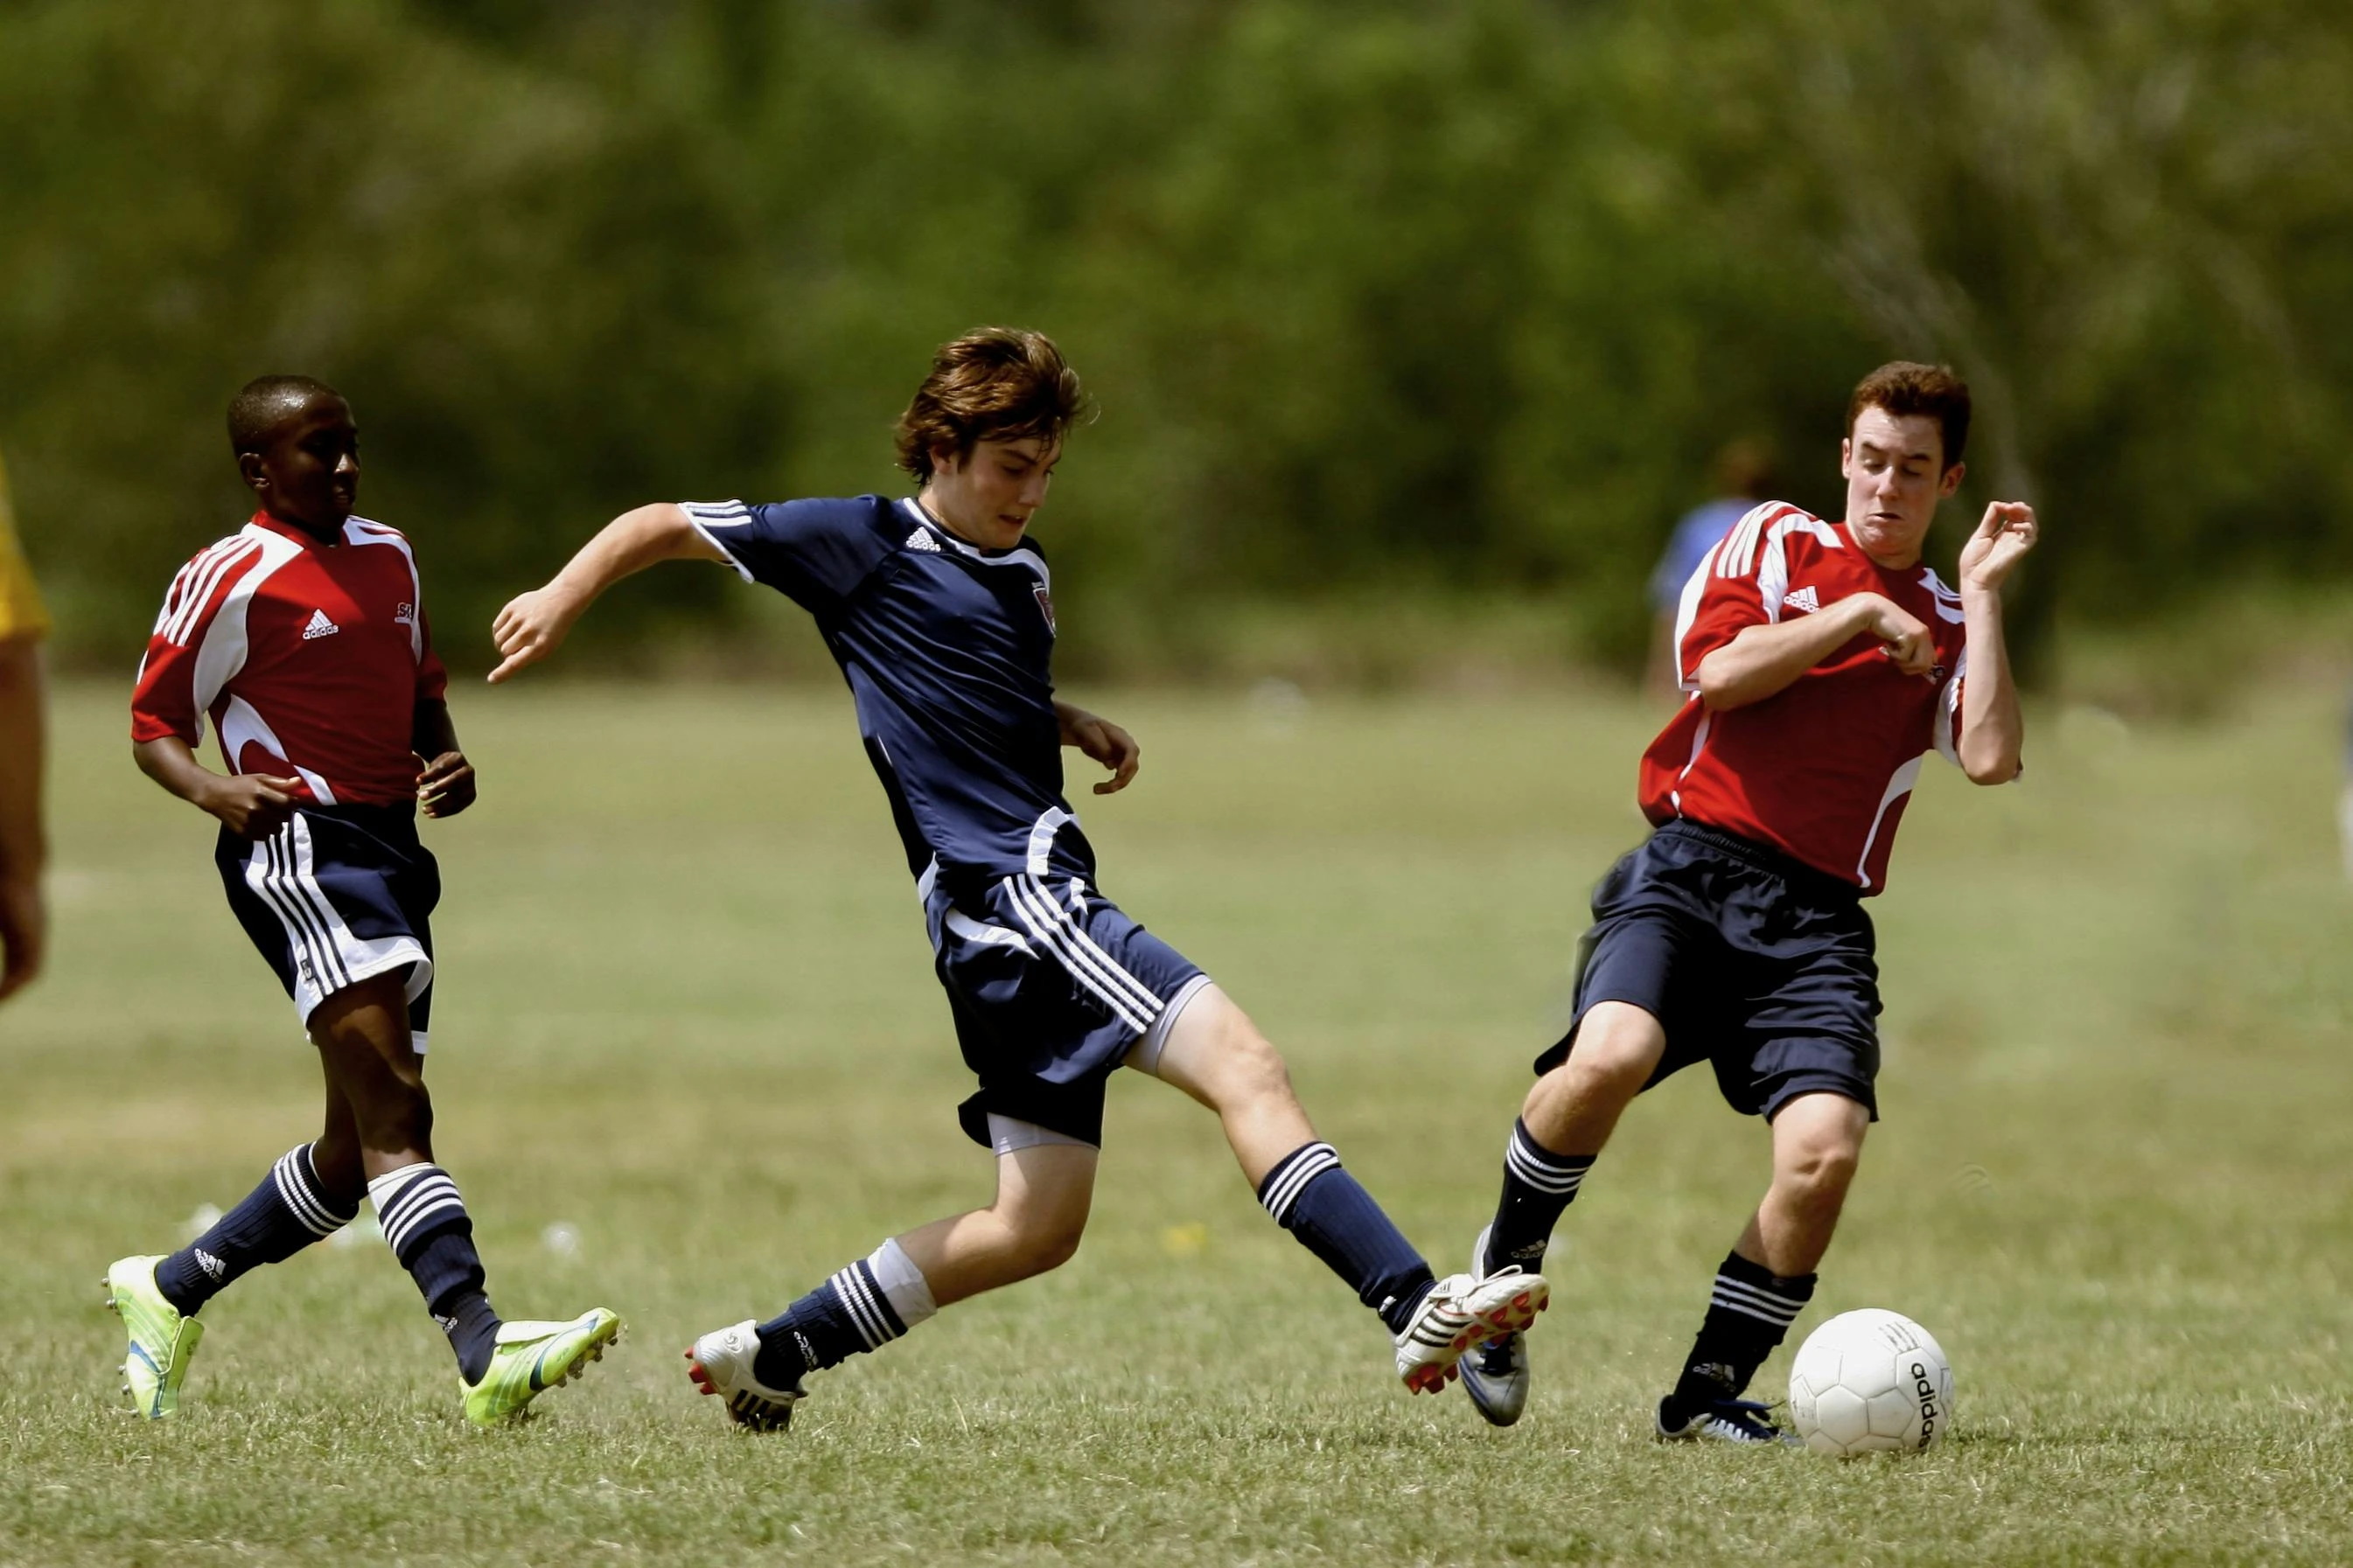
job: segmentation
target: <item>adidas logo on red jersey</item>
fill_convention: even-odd
[[[313,616],[305,626],[301,634],[302,639],[307,641],[338,634],[341,628],[329,619],[322,610],[314,609]]]
[[[1801,613],[1816,613],[1820,607],[1816,589],[1810,585],[1790,592],[1782,602],[1785,610]]]

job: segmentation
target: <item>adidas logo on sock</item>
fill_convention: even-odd
[[[1818,612],[1820,607],[1816,588],[1810,585],[1796,590],[1787,595],[1783,602],[1786,610],[1806,613]]]
[[[928,531],[920,527],[911,532],[903,545],[906,549],[939,553],[940,547]]]
[[[200,1248],[195,1248],[193,1254],[195,1261],[207,1277],[216,1281],[224,1277],[227,1266],[220,1258]]]
[[[302,640],[312,640],[339,633],[340,628],[325,616],[323,610],[314,610],[313,616],[301,632]]]

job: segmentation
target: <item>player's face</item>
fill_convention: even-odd
[[[244,454],[239,458],[240,469],[266,510],[273,516],[324,537],[337,532],[354,510],[359,475],[358,433],[348,405],[337,396],[316,395],[281,418],[260,452]]]
[[[1841,443],[1841,470],[1848,483],[1846,519],[1858,544],[1880,565],[1898,570],[1916,563],[1938,502],[1953,494],[1962,480],[1964,464],[1943,464],[1941,426],[1929,416],[1894,416],[1873,405],[1858,416],[1850,437]]]
[[[1060,456],[1060,446],[1032,437],[1011,441],[980,440],[961,458],[951,451],[935,455],[934,473],[923,492],[926,502],[950,531],[985,548],[1007,548],[1018,543],[1035,512],[1044,504],[1054,468]]]

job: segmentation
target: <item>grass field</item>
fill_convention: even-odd
[[[213,1305],[182,1418],[148,1426],[116,1401],[121,1342],[94,1286],[112,1256],[171,1247],[199,1204],[229,1205],[316,1121],[315,1068],[280,996],[221,904],[205,822],[136,776],[114,689],[69,690],[57,711],[55,967],[0,1019],[0,1562],[30,1563],[765,1562],[2337,1563],[2353,1557],[2352,907],[2330,831],[2338,741],[2327,690],[2288,691],[2212,728],[2129,731],[2098,713],[2038,713],[2023,784],[1985,792],[1932,767],[1877,913],[1888,997],[1883,1123],[1803,1331],[1834,1310],[1885,1304],[1926,1321],[1958,1369],[1953,1441],[1924,1459],[1839,1465],[1801,1455],[1658,1448],[1647,1425],[1763,1173],[1764,1138],[1689,1073],[1638,1105],[1561,1231],[1528,1419],[1493,1433],[1461,1397],[1408,1399],[1376,1321],[1256,1209],[1207,1115],[1148,1081],[1114,1084],[1094,1229],[1059,1275],[955,1309],[901,1344],[825,1376],[787,1436],[741,1436],[684,1381],[679,1349],[700,1330],[771,1310],[893,1229],[985,1198],[989,1171],[950,1115],[965,1088],[887,818],[839,691],[524,687],[459,698],[485,794],[474,815],[428,830],[447,874],[433,1064],[441,1152],[476,1211],[496,1300],[513,1316],[614,1305],[630,1322],[621,1351],[522,1428],[481,1436],[462,1427],[447,1348],[380,1244],[324,1248],[249,1278]],[[1325,701],[1299,713],[1224,696],[1101,695],[1147,748],[1135,789],[1082,805],[1113,895],[1217,974],[1285,1050],[1318,1125],[1443,1270],[1455,1268],[1488,1207],[1527,1061],[1559,1023],[1586,889],[1641,827],[1628,796],[1651,711],[1599,697]],[[1787,1352],[1758,1380],[1778,1398]]]

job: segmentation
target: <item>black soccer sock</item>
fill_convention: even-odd
[[[283,1261],[355,1218],[358,1204],[329,1195],[317,1175],[311,1145],[301,1145],[283,1155],[259,1186],[189,1246],[158,1261],[155,1273],[159,1291],[185,1316],[194,1316],[217,1292],[255,1267]]]
[[[427,1163],[403,1167],[371,1180],[368,1190],[389,1247],[416,1282],[432,1316],[448,1337],[465,1382],[477,1383],[489,1369],[500,1322],[484,1291],[486,1277],[473,1241],[471,1222],[455,1184],[439,1166]]]
[[[754,1376],[765,1386],[781,1391],[797,1387],[803,1374],[834,1366],[853,1354],[873,1351],[907,1332],[908,1325],[877,1278],[874,1257],[847,1266],[794,1303],[781,1315],[757,1327],[760,1347],[754,1360]]]
[[[1524,1120],[1516,1120],[1505,1152],[1504,1184],[1481,1264],[1482,1274],[1514,1263],[1532,1274],[1540,1271],[1552,1232],[1564,1210],[1574,1199],[1596,1156],[1558,1154],[1545,1148],[1529,1131]]]
[[[1293,1152],[1271,1169],[1258,1188],[1258,1198],[1271,1216],[1352,1287],[1365,1305],[1377,1310],[1393,1333],[1401,1333],[1435,1282],[1430,1267],[1356,1179],[1344,1170],[1332,1146],[1318,1141]]]
[[[1779,1277],[1735,1253],[1727,1255],[1715,1278],[1709,1309],[1678,1383],[1660,1415],[1668,1427],[1679,1426],[1719,1401],[1738,1397],[1811,1298],[1818,1276]]]

